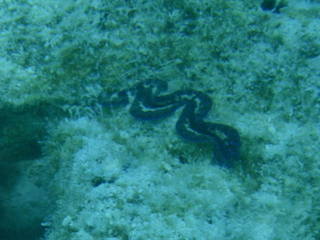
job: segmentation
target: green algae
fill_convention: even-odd
[[[0,71],[0,103],[5,115],[10,114],[10,118],[23,119],[24,113],[12,111],[43,102],[54,107],[59,114],[42,122],[26,120],[26,130],[18,134],[25,144],[40,131],[43,156],[35,155],[42,161],[31,161],[29,168],[33,180],[43,187],[48,185],[52,196],[59,204],[44,223],[47,228],[45,239],[223,239],[317,239],[319,235],[319,201],[317,196],[319,185],[319,160],[318,156],[319,134],[319,29],[317,22],[319,3],[293,0],[279,14],[263,11],[257,1],[188,0],[180,1],[52,1],[1,1],[0,50],[2,67]],[[101,92],[124,88],[150,77],[155,77],[168,81],[171,89],[192,88],[206,92],[214,101],[213,113],[208,119],[234,126],[240,131],[242,142],[242,159],[233,171],[225,171],[208,164],[207,147],[181,142],[171,129],[175,119],[154,124],[135,121],[125,110],[91,112],[91,103]],[[39,176],[39,168],[45,171]],[[7,123],[2,129],[10,127]]]

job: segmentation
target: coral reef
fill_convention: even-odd
[[[320,238],[319,203],[320,162],[318,157],[320,104],[319,99],[320,32],[318,23],[320,8],[319,1],[290,0],[278,13],[261,10],[261,1],[249,0],[156,0],[152,1],[98,0],[90,1],[14,0],[0,2],[0,83],[1,135],[0,166],[5,180],[0,184],[1,197],[0,208],[6,214],[1,216],[1,223],[16,219],[17,229],[10,229],[4,224],[0,224],[0,232],[6,232],[7,239],[23,239],[23,229],[38,229],[41,221],[46,233],[42,238],[46,240],[91,240],[190,239],[267,240],[287,239],[294,240],[312,240]],[[242,141],[241,162],[233,169],[224,169],[210,163],[212,150],[205,144],[194,145],[180,140],[172,131],[178,112],[167,120],[154,123],[137,121],[129,116],[126,110],[105,109],[96,99],[102,92],[113,92],[153,77],[169,82],[174,91],[180,89],[197,89],[212,98],[214,113],[207,116],[208,121],[231,125],[239,130]],[[28,222],[11,207],[14,202],[33,220]],[[41,199],[40,210],[33,208],[35,199]],[[9,237],[10,231],[20,235]]]

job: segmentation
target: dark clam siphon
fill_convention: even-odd
[[[176,130],[179,136],[189,141],[201,143],[210,143],[213,147],[213,158],[220,166],[229,168],[233,167],[235,162],[240,159],[240,137],[237,130],[230,126],[222,124],[208,122],[204,120],[212,106],[212,101],[209,96],[202,92],[191,89],[183,90],[179,90],[169,94],[162,94],[168,89],[167,82],[157,79],[150,79],[139,83],[128,89],[117,92],[107,99],[104,95],[100,101],[104,107],[108,107],[113,108],[128,105],[131,101],[130,110],[130,114],[137,119],[146,120],[153,120],[166,118],[175,112],[179,108],[184,108],[176,123]]]

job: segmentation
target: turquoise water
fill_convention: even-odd
[[[4,1],[0,2],[0,177],[0,239],[88,240],[93,239],[113,240],[168,239],[176,240],[207,239],[252,239],[256,240],[299,239],[311,240],[319,238],[319,160],[318,156],[319,134],[319,70],[320,56],[319,1],[191,0],[131,0],[91,1],[23,0]],[[128,107],[112,108],[104,104],[105,98],[122,89],[127,89],[148,79],[159,79],[170,85],[166,94],[193,89],[202,93],[212,100],[212,109],[203,115],[203,121],[231,126],[239,133],[241,144],[240,152],[231,168],[225,168],[213,154],[222,148],[202,141],[184,141],[185,136],[197,140],[194,135],[176,134],[175,125],[183,113],[182,107],[171,112],[162,111],[157,121],[139,120],[130,115]],[[158,99],[152,106],[138,105],[148,111],[168,99]],[[193,134],[203,130],[203,122],[195,121]],[[219,139],[226,139],[225,132],[215,132]],[[193,98],[192,104],[200,106],[199,98]]]

